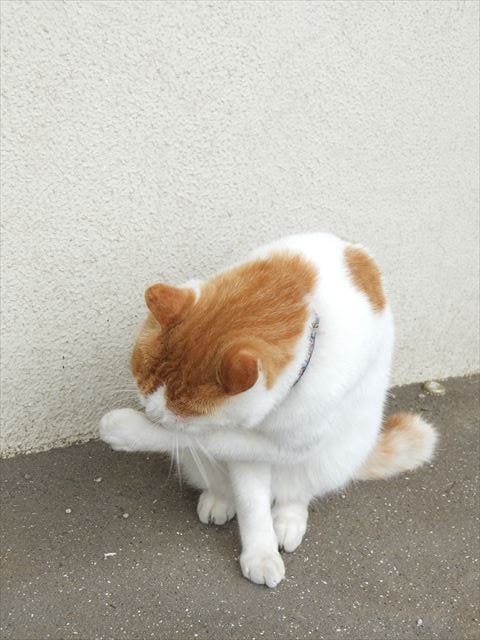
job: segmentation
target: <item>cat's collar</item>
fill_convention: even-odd
[[[314,349],[319,326],[319,316],[315,313],[310,325],[311,332],[310,332],[307,355],[299,371],[297,378],[292,387],[298,384],[304,374],[310,363]]]

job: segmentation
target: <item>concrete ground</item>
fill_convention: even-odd
[[[261,639],[389,639],[432,638],[462,640],[479,638],[479,512],[478,489],[479,451],[479,377],[448,380],[444,397],[422,397],[419,384],[393,390],[390,408],[414,409],[435,422],[442,436],[434,464],[389,481],[360,483],[320,501],[312,510],[306,539],[296,553],[285,557],[288,579],[275,590],[255,586],[241,577],[237,562],[239,543],[236,521],[224,527],[205,527],[195,519],[196,494],[169,476],[169,463],[160,457],[114,453],[99,441],[7,460],[2,463],[2,541],[1,640],[80,639]]]

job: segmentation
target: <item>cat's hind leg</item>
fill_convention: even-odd
[[[180,471],[191,485],[202,491],[198,501],[197,510],[198,517],[203,524],[223,525],[235,516],[235,507],[228,470],[226,464],[209,458],[203,454],[193,450],[184,450],[181,456]]]

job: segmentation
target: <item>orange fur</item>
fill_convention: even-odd
[[[153,315],[162,327],[173,326],[183,319],[194,302],[194,292],[188,289],[178,288],[163,284],[157,284],[148,288],[145,293],[145,299],[147,306]]]
[[[356,287],[367,296],[372,306],[375,311],[381,311],[385,306],[386,302],[383,290],[380,271],[375,262],[363,249],[351,245],[345,248],[345,259],[352,279]]]
[[[399,412],[394,414],[384,423],[376,444],[363,466],[356,474],[356,479],[363,479],[386,478],[399,473],[416,468],[425,462],[431,459],[437,437],[435,430],[418,415],[407,412]]]
[[[167,407],[179,416],[208,414],[214,406],[231,394],[246,390],[256,381],[260,361],[269,387],[293,357],[294,345],[304,329],[308,316],[307,297],[313,290],[316,276],[314,267],[303,258],[285,253],[277,253],[266,259],[252,261],[219,274],[202,285],[200,299],[194,304],[178,305],[179,296],[170,290],[194,293],[158,284],[147,290],[147,300],[151,312],[141,330],[132,354],[131,366],[141,393],[150,394],[164,383],[166,390]],[[167,307],[173,303],[176,325]],[[186,314],[178,321],[178,307]],[[168,294],[165,298],[160,295],[162,291]]]
[[[219,381],[223,386],[226,392],[230,394],[236,394],[247,390],[253,386],[258,379],[259,367],[259,360],[255,355],[245,350],[239,350],[234,349],[225,354],[220,365],[219,376]]]
[[[410,421],[411,415],[407,412],[399,412],[390,416],[383,425],[381,434],[378,443],[376,453],[382,457],[389,458],[395,454],[395,442],[391,435],[395,433],[404,432],[408,432],[410,429]]]

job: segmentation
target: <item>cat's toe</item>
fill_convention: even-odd
[[[205,524],[223,525],[235,516],[235,509],[233,500],[222,496],[219,496],[207,490],[208,491],[203,491],[199,498],[197,509],[197,511],[200,521]]]
[[[273,549],[268,551],[262,550],[243,551],[240,557],[240,563],[243,575],[256,584],[264,584],[271,588],[275,587],[285,578],[285,570],[283,561],[277,549]]]
[[[296,514],[280,513],[282,514],[274,515],[273,521],[279,547],[287,552],[293,552],[300,544],[306,531],[306,519]]]

